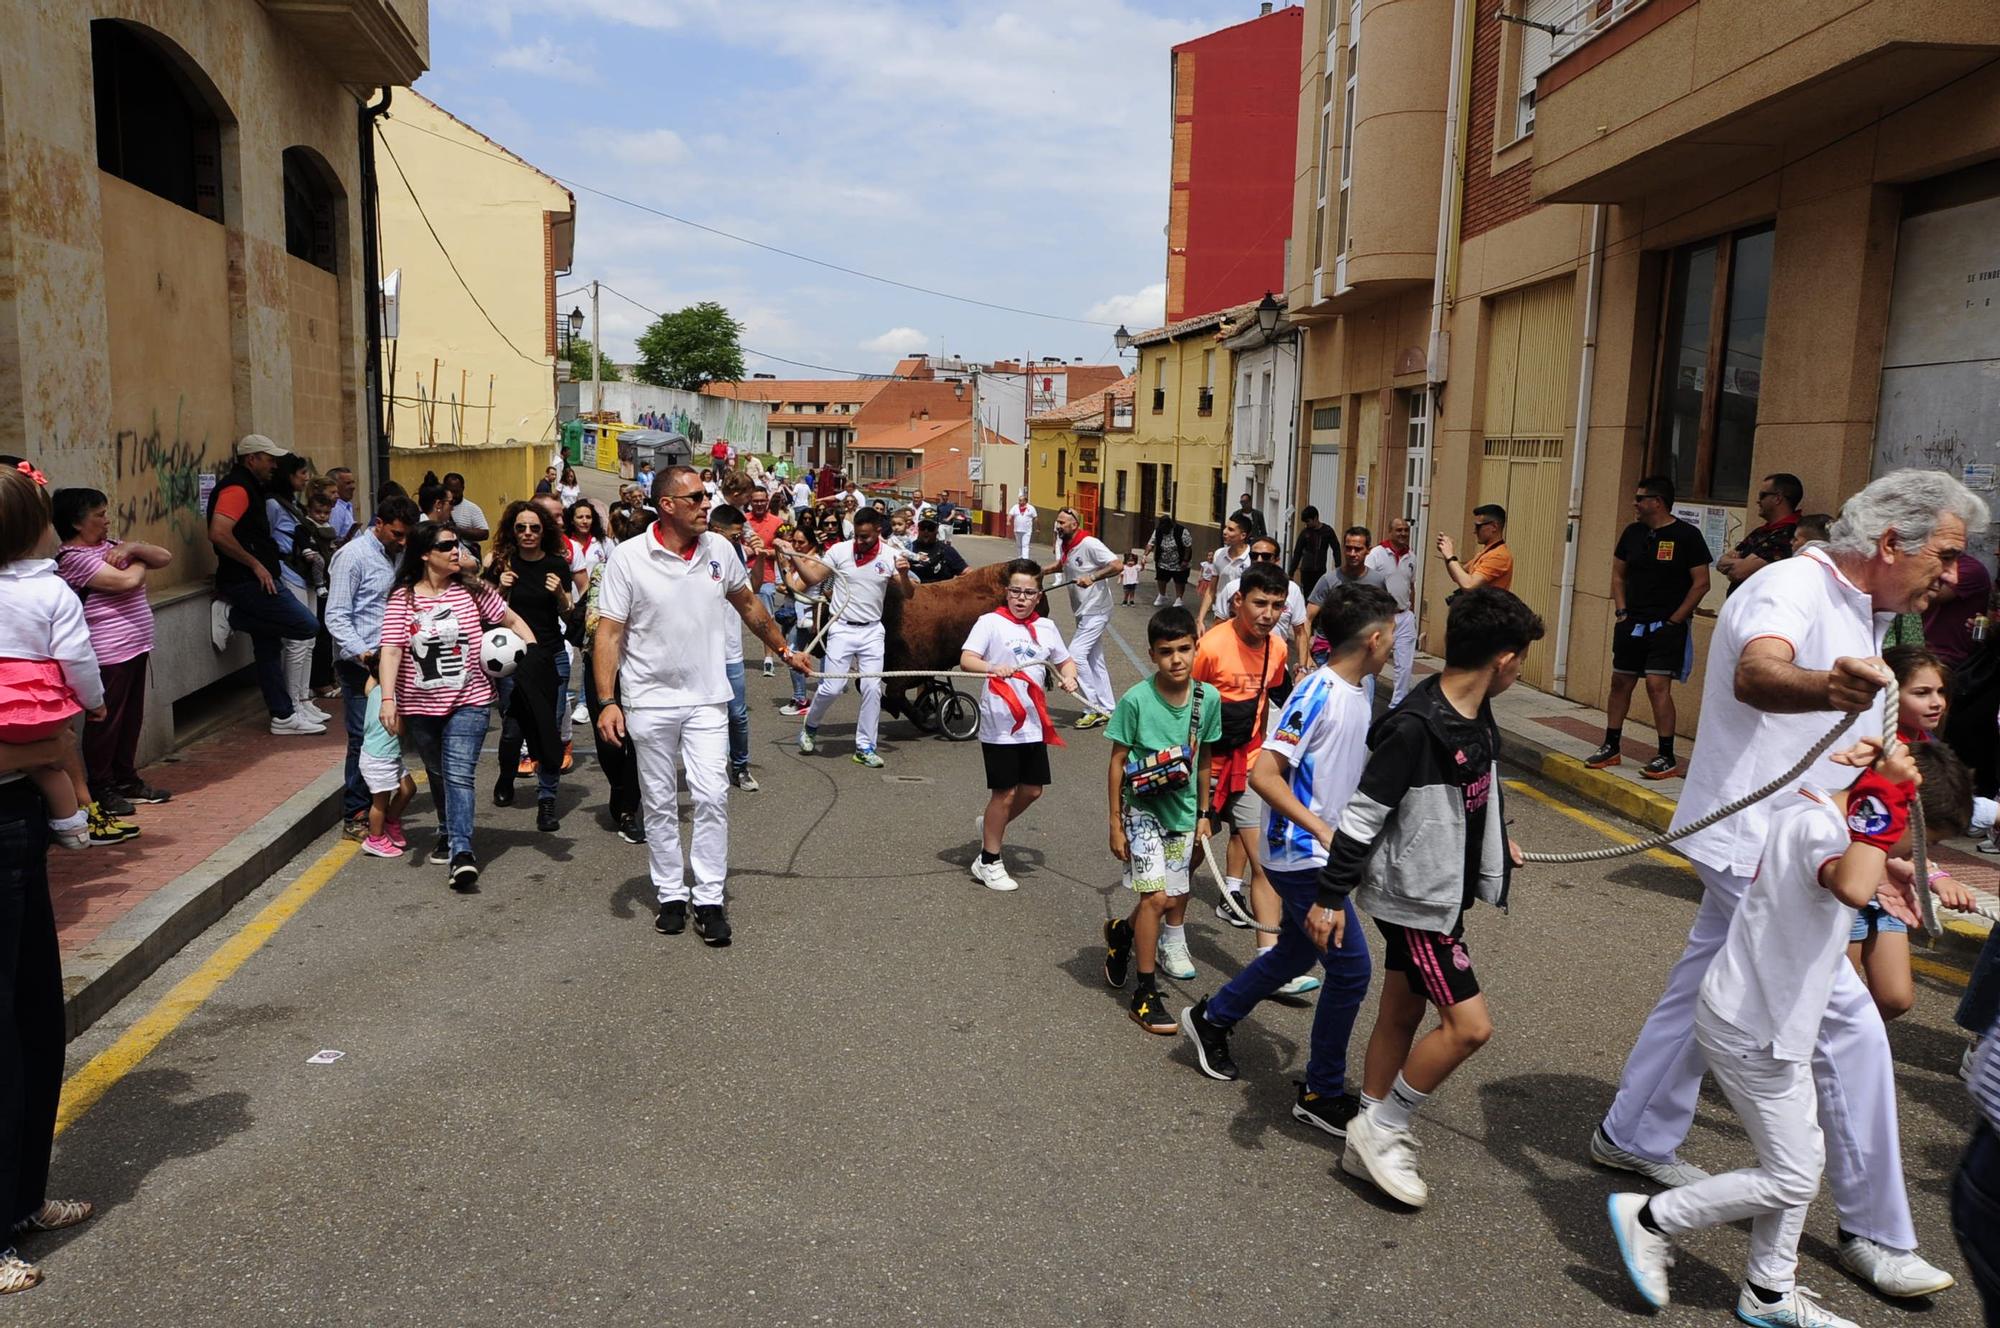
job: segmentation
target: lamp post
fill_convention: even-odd
[[[1268,289],[1255,310],[1260,331],[1268,341],[1274,335],[1283,309]]]
[[[581,334],[584,318],[580,307],[576,307],[559,323],[558,328],[561,338],[561,348],[566,359],[575,339]]]

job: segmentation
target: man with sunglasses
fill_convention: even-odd
[[[686,928],[690,895],[685,872],[692,867],[694,928],[708,946],[728,946],[733,935],[726,912],[729,681],[724,655],[729,612],[795,669],[810,667],[810,659],[787,648],[782,633],[756,595],[743,562],[726,542],[708,530],[707,499],[698,471],[675,465],[658,475],[653,496],[661,514],[650,530],[618,545],[606,565],[598,595],[598,623],[591,650],[597,695],[616,698],[599,711],[598,732],[611,746],[632,742],[638,765],[652,880],[660,906],[655,929],[670,936]],[[694,807],[689,863],[683,866],[680,843],[677,764],[684,767]]]
[[[1762,567],[1790,556],[1804,493],[1803,484],[1795,474],[1777,472],[1763,478],[1756,496],[1758,511],[1762,523],[1716,561],[1715,567],[1730,582],[1730,594],[1751,575]]]
[[[834,579],[830,600],[834,617],[827,634],[824,672],[829,675],[856,673],[880,675],[885,655],[884,605],[892,579],[908,594],[916,589],[907,557],[885,546],[881,538],[882,514],[870,505],[854,510],[852,538],[830,545],[818,559],[796,561],[798,575],[808,588]],[[860,704],[852,760],[865,767],[880,768],[885,764],[876,750],[883,686],[879,675],[859,679]],[[825,676],[815,693],[798,738],[799,752],[811,755],[816,749],[817,730],[832,702],[846,689],[846,679]]]
[[[1451,536],[1440,533],[1436,540],[1436,549],[1447,573],[1459,589],[1472,589],[1483,585],[1510,591],[1514,565],[1512,556],[1505,543],[1506,510],[1498,504],[1482,504],[1473,510],[1473,535],[1480,547],[1470,560],[1461,562],[1456,555],[1454,542]]]

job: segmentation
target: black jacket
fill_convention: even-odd
[[[270,529],[265,504],[267,494],[265,484],[239,462],[220,479],[210,495],[205,516],[212,521],[218,499],[224,490],[232,486],[242,486],[249,499],[244,514],[235,522],[233,533],[238,543],[276,578],[281,574],[282,556]],[[237,560],[218,551],[215,582],[218,589],[255,581],[254,574]]]

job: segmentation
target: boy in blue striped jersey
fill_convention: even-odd
[[[1278,939],[1219,991],[1183,1013],[1182,1028],[1194,1045],[1199,1069],[1211,1078],[1233,1080],[1239,1076],[1227,1048],[1230,1030],[1260,1002],[1319,963],[1326,969],[1316,1008],[1305,1077],[1292,1110],[1298,1120],[1343,1139],[1359,1099],[1346,1090],[1346,1050],[1353,1025],[1369,986],[1372,966],[1363,932],[1350,914],[1341,942],[1324,951],[1308,937],[1302,922],[1318,897],[1318,878],[1343,809],[1362,777],[1372,716],[1364,685],[1393,655],[1396,602],[1378,586],[1355,584],[1338,587],[1327,597],[1318,619],[1319,632],[1332,647],[1328,660],[1293,691],[1249,772],[1249,784],[1267,806],[1258,849],[1268,877],[1283,906]]]

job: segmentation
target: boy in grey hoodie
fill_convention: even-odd
[[[1416,1169],[1411,1116],[1461,1063],[1490,1038],[1493,1025],[1463,940],[1463,915],[1478,898],[1505,908],[1510,872],[1521,858],[1506,835],[1497,765],[1498,737],[1489,702],[1518,679],[1526,650],[1545,633],[1540,617],[1507,591],[1481,587],[1454,596],[1447,621],[1445,667],[1375,724],[1360,785],[1344,809],[1320,878],[1319,903],[1306,914],[1307,934],[1323,948],[1341,941],[1349,895],[1383,933],[1385,979],[1367,1052],[1361,1111],[1349,1125],[1342,1167],[1412,1208],[1426,1205],[1429,1190]],[[1415,1037],[1433,1003],[1442,1022],[1420,1041]]]

